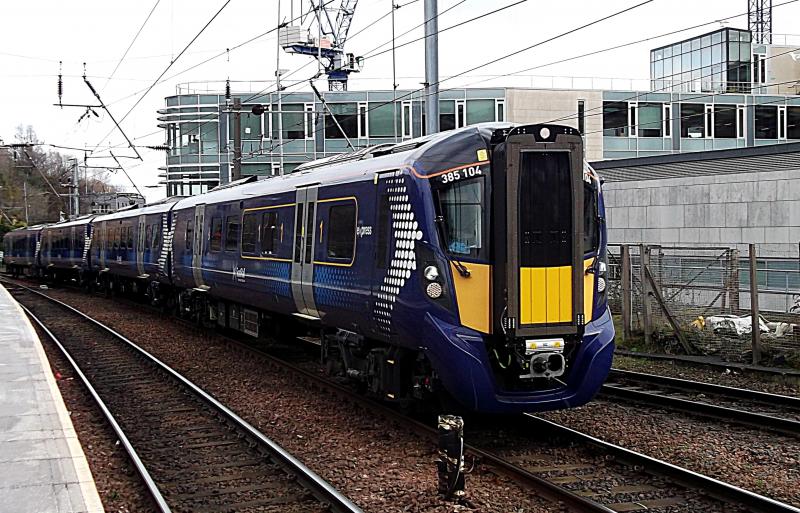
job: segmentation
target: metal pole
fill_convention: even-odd
[[[74,218],[80,216],[80,210],[79,201],[80,197],[79,180],[79,169],[78,160],[75,158],[72,173],[72,191],[73,195],[72,198]]]
[[[276,75],[277,103],[278,103],[278,136],[279,143],[278,147],[279,151],[279,166],[280,164],[279,174],[281,177],[284,173],[283,131],[283,119],[282,98],[281,81],[280,58],[281,51],[280,40],[280,36],[277,40]],[[279,27],[281,23],[281,13],[280,15],[281,0],[278,0],[277,16]]]
[[[241,118],[241,100],[238,96],[233,99],[234,132],[233,137],[234,142],[233,163],[231,181],[239,180],[242,176],[241,168],[242,158]]]
[[[426,96],[425,105],[427,134],[437,133],[439,129],[439,108],[438,45],[438,22],[437,18],[438,12],[437,0],[424,0],[425,28],[425,88]]]
[[[642,303],[643,327],[645,344],[648,349],[651,347],[652,329],[652,315],[650,301],[650,284],[647,278],[647,269],[650,264],[650,247],[646,245],[642,244],[639,249],[640,253],[640,281],[642,293],[641,299]]]
[[[750,284],[751,306],[751,322],[752,344],[752,362],[755,366],[759,364],[761,357],[760,330],[759,300],[758,293],[757,268],[756,244],[749,244]]]
[[[28,204],[27,185],[27,181],[23,182],[24,205],[25,219],[26,225],[29,225],[29,211]]]
[[[392,0],[391,12],[392,30],[392,57],[393,79],[393,121],[394,141],[397,142],[397,123],[398,125],[396,104],[397,98],[397,86],[398,88],[396,73],[396,60],[395,21],[395,11],[397,7],[394,2],[394,0]]]
[[[631,275],[630,246],[626,244],[621,247],[621,269],[622,291],[622,303],[623,341],[627,341],[631,339]]]

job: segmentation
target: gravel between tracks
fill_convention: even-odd
[[[735,370],[724,371],[714,368],[701,368],[678,364],[667,361],[650,360],[642,358],[615,355],[614,360],[614,367],[619,369],[656,374],[684,379],[706,382],[727,386],[751,389],[771,393],[793,396],[800,396],[800,384],[793,384],[775,381],[767,381],[751,374],[745,374]]]
[[[437,496],[435,461],[437,457],[435,444],[410,433],[405,429],[333,397],[292,381],[287,373],[272,371],[252,355],[230,349],[213,331],[201,334],[148,310],[64,290],[48,290],[49,294],[74,306],[114,328],[198,384],[289,451],[347,496],[367,512],[445,512],[466,511],[527,513],[553,511],[556,507],[508,480],[488,472],[475,472],[467,477],[468,503],[463,505],[444,501]]]
[[[597,400],[585,406],[574,409],[545,413],[543,417],[616,444],[785,502],[800,507],[800,439],[708,420],[698,419],[679,413],[642,406]]]
[[[127,454],[118,441],[116,435],[72,368],[60,352],[37,327],[37,331],[42,342],[58,386],[86,457],[102,503],[106,512],[122,513],[152,511],[156,508],[137,472],[131,464]]]

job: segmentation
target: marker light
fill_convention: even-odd
[[[546,127],[542,127],[539,134],[542,139],[549,139],[550,135],[551,135],[550,129]]]

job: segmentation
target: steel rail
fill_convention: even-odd
[[[146,488],[161,513],[171,513],[170,508],[138,454],[119,424],[80,367],[60,341],[30,309],[18,302],[19,306],[24,310],[27,315],[48,337],[57,347],[76,373],[113,430],[143,481]]]
[[[44,298],[70,311],[108,333],[128,346],[143,357],[149,362],[177,380],[192,392],[263,446],[267,451],[274,461],[292,473],[300,484],[309,491],[319,500],[327,505],[330,510],[339,513],[363,513],[361,509],[327,482],[284,449],[205,391],[151,354],[121,334],[77,309],[65,303],[40,292],[15,283],[14,285]]]
[[[740,388],[667,376],[617,369],[612,369],[610,377],[617,378],[649,384],[656,384],[691,391],[711,393],[762,402],[771,405],[780,405],[800,408],[800,397],[795,397],[759,391],[750,389]]]
[[[610,443],[561,425],[530,414],[524,414],[524,421],[533,423],[538,429],[549,428],[563,436],[600,448],[619,461],[640,468],[650,475],[667,477],[677,484],[706,493],[723,502],[747,505],[753,511],[761,513],[800,513],[798,508],[672,464]],[[437,432],[432,427],[412,419],[387,406],[357,394],[347,387],[327,380],[316,374],[228,336],[219,336],[241,350],[257,355],[275,366],[299,375],[312,384],[349,400],[409,427],[420,436],[434,436]],[[537,476],[493,454],[465,443],[466,453],[478,458],[492,466],[500,473],[518,482],[537,486],[545,498],[560,501],[571,511],[590,511],[610,513],[614,510]]]
[[[537,429],[549,429],[553,433],[597,447],[618,460],[641,468],[652,475],[665,476],[678,483],[688,487],[701,490],[713,497],[727,503],[734,502],[738,504],[747,506],[752,511],[760,513],[800,513],[800,508],[769,498],[710,477],[596,438],[592,436],[531,414],[525,414],[524,418]]]
[[[601,396],[617,397],[628,399],[647,404],[656,405],[686,412],[690,414],[716,418],[739,424],[744,424],[762,429],[769,429],[792,435],[800,435],[800,421],[778,417],[770,415],[716,405],[710,403],[680,398],[654,392],[630,389],[614,384],[604,384],[601,390]]]
[[[702,360],[689,356],[634,352],[617,348],[614,355],[629,357],[637,359],[660,361],[670,361],[694,367],[709,367],[723,369],[735,369],[745,373],[760,374],[772,377],[781,377],[800,381],[800,371],[794,369],[774,368],[756,366],[751,364]]]

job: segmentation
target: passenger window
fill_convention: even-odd
[[[210,251],[220,251],[222,246],[222,217],[213,217],[211,221],[210,247]]]
[[[128,246],[130,249],[134,249],[133,238],[133,227],[128,225],[127,230]]]
[[[302,258],[301,253],[302,244],[303,238],[303,233],[302,226],[304,205],[299,203],[296,206],[295,240],[295,244],[294,259],[295,263],[300,263]]]
[[[193,238],[193,219],[188,219],[186,223],[185,238],[185,250],[189,252],[192,248]]]
[[[144,246],[145,247],[141,249],[148,248],[152,248],[151,244],[152,238],[153,226],[151,225],[146,225],[145,231]]]
[[[352,260],[354,255],[355,243],[356,219],[356,207],[354,203],[332,206],[329,211],[329,225],[327,237],[327,256],[332,259]]]
[[[121,227],[120,230],[120,249],[125,250],[127,249],[127,228],[125,227]]]
[[[256,255],[256,248],[259,230],[258,220],[258,214],[252,213],[244,214],[242,224],[242,237],[241,250],[242,254],[252,255]]]
[[[275,249],[280,236],[278,225],[278,212],[267,212],[262,215],[261,255],[264,256],[274,255],[277,251]]]
[[[153,225],[152,236],[152,240],[151,247],[155,249],[159,246],[160,238],[160,223],[157,223]]]
[[[240,232],[240,225],[237,216],[228,216],[226,219],[226,226],[225,249],[227,251],[237,251]]]

